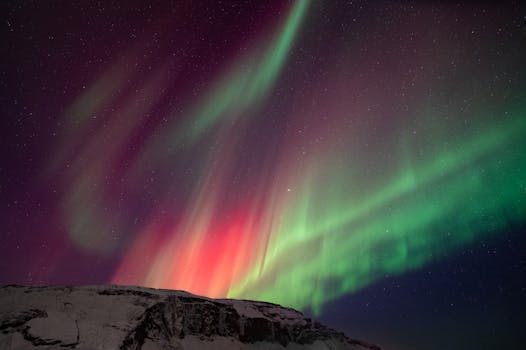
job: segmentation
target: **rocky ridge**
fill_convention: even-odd
[[[210,299],[181,291],[161,290],[138,287],[108,286],[65,287],[59,286],[47,287],[5,286],[0,288],[0,349],[67,349],[92,350],[107,349],[136,350],[215,349],[344,349],[379,350],[376,346],[348,338],[343,334],[305,317],[296,310],[269,303],[229,299]]]

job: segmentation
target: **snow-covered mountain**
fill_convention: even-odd
[[[353,349],[359,350],[380,349],[375,346],[347,338],[344,334],[326,327],[304,316],[298,311],[269,303],[228,299],[211,299],[179,291],[119,286],[49,287],[5,286],[0,288],[0,350],[47,349],[60,349],[97,350],[102,349],[141,350],[210,349],[218,350],[227,349]]]

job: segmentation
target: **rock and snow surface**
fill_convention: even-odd
[[[344,334],[335,331],[305,317],[298,311],[270,303],[224,299],[210,299],[179,291],[161,290],[138,287],[106,286],[62,287],[42,287],[6,286],[0,288],[0,350],[51,349],[97,350],[102,349],[141,350],[210,349],[354,349],[358,350],[379,349],[375,346],[347,338]]]

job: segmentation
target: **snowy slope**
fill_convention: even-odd
[[[168,350],[183,349],[360,349],[379,349],[374,346],[350,339],[344,335],[306,318],[298,311],[269,303],[223,299],[218,300],[201,297],[180,291],[118,286],[47,287],[4,286],[0,288],[0,350],[43,349],[76,349],[83,350],[116,349],[128,350],[137,349],[149,350],[158,349]]]

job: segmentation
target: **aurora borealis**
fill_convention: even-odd
[[[517,330],[524,318],[509,315],[522,306],[511,303],[525,296],[526,245],[526,68],[526,11],[519,3],[466,2],[357,2],[300,0],[269,2],[158,2],[152,5],[113,2],[78,5],[59,2],[49,5],[11,2],[3,12],[2,105],[2,209],[1,283],[76,284],[110,283],[185,290],[207,296],[264,300],[304,310],[352,334],[354,329],[387,349],[464,348],[436,340],[432,333],[409,334],[420,314],[429,314],[428,322],[443,323],[449,311],[425,303],[401,322],[394,318],[366,327],[360,312],[386,317],[354,306],[367,294],[387,293],[386,283],[408,284],[407,292],[397,291],[400,305],[416,290],[429,290],[429,300],[452,290],[454,302],[468,321],[454,329],[457,344],[491,348],[525,339]],[[475,305],[485,312],[494,337],[470,342],[461,336],[488,326],[470,318]],[[475,266],[466,280],[477,281],[471,289],[464,287],[466,273],[458,263]],[[493,305],[493,288],[511,302]],[[394,332],[408,334],[407,340],[395,337]],[[389,321],[397,324],[389,334]]]

